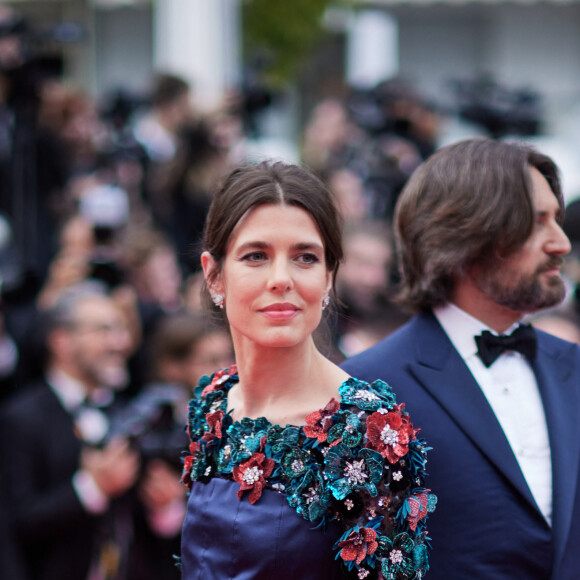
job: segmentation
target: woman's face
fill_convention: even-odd
[[[240,220],[231,237],[222,270],[210,289],[212,293],[221,293],[224,297],[224,305],[236,349],[245,345],[248,341],[265,347],[293,347],[307,340],[320,322],[323,298],[328,294],[331,284],[331,274],[326,267],[324,243],[315,222],[308,212],[298,207],[285,205],[263,205],[254,209]],[[207,252],[202,259],[206,276],[215,264]]]

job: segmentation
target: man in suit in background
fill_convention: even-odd
[[[101,289],[89,284],[82,284],[65,291],[46,317],[45,343],[47,354],[44,380],[24,388],[7,402],[0,419],[0,459],[5,473],[14,537],[27,566],[29,580],[137,580],[164,577],[154,575],[155,566],[147,559],[155,555],[149,536],[157,534],[162,545],[166,538],[178,538],[185,505],[177,474],[156,464],[153,468],[140,470],[140,456],[125,436],[110,436],[115,405],[115,392],[127,382],[127,362],[132,342],[125,320],[115,300]],[[165,509],[174,498],[181,502],[182,510],[175,518]],[[169,552],[166,563],[170,571],[174,566]],[[150,522],[153,534],[145,533]]]
[[[518,323],[524,314],[558,304],[566,293],[559,269],[571,245],[561,229],[564,206],[557,169],[551,159],[525,146],[471,138],[436,151],[411,177],[398,202],[395,223],[402,278],[400,301],[416,313],[408,323],[375,346],[342,364],[351,375],[371,381],[379,377],[390,383],[432,447],[427,467],[429,485],[438,496],[438,507],[430,519],[429,534],[432,539],[430,580],[578,580],[580,567],[580,347]]]

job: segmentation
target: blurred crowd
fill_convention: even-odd
[[[1,67],[0,84],[0,151],[0,456],[4,465],[0,509],[0,561],[12,580],[84,579],[151,580],[179,577],[173,556],[179,554],[180,532],[186,505],[185,488],[179,484],[182,456],[187,444],[185,426],[189,399],[201,376],[233,363],[232,343],[217,311],[203,300],[200,257],[203,226],[214,188],[233,167],[249,160],[248,143],[253,131],[242,96],[231,96],[213,111],[197,112],[191,86],[177,75],[158,73],[146,98],[136,98],[121,92],[100,102],[57,78],[24,71],[21,64]],[[390,299],[395,276],[391,224],[394,202],[409,173],[432,151],[433,115],[405,85],[383,84],[373,93],[354,95],[351,102],[328,99],[317,104],[306,124],[301,145],[301,158],[329,184],[344,215],[346,256],[333,306],[337,313],[319,336],[321,349],[338,361],[369,346],[406,320]]]
[[[215,185],[235,166],[248,160],[248,109],[242,95],[232,95],[210,112],[197,112],[190,84],[175,75],[159,73],[145,99],[121,92],[100,103],[82,91],[17,59],[13,36],[0,30],[0,458],[2,462],[0,517],[0,565],[12,580],[84,579],[97,580],[163,580],[180,577],[172,556],[179,553],[179,536],[185,509],[185,490],[179,483],[188,399],[201,376],[233,363],[232,344],[216,310],[203,301],[199,258],[204,221]],[[368,91],[353,91],[346,99],[324,98],[311,110],[302,132],[301,161],[317,172],[332,189],[344,218],[345,260],[340,272],[330,325],[319,333],[320,348],[336,362],[369,347],[408,320],[392,300],[397,280],[392,221],[396,199],[413,170],[436,148],[438,113],[407,83],[391,79]],[[59,406],[39,394],[48,385],[57,395]]]

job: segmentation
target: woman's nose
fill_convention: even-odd
[[[290,265],[285,259],[273,260],[270,274],[269,287],[270,290],[280,292],[289,290],[292,286],[292,278],[290,269]]]

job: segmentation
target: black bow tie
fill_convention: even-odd
[[[478,348],[478,354],[487,368],[504,352],[508,350],[517,351],[527,357],[530,361],[534,359],[536,354],[536,335],[532,326],[522,324],[510,335],[497,336],[488,331],[483,331],[481,335],[474,337]]]

